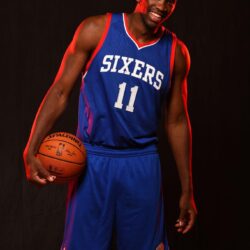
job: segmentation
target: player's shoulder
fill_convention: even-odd
[[[186,45],[182,40],[178,38],[176,34],[172,31],[165,27],[163,27],[163,31],[164,30],[166,35],[170,35],[172,38],[175,43],[176,41],[176,46],[175,48],[176,54],[178,57],[182,57],[189,56],[189,51]]]
[[[108,20],[108,14],[104,15],[92,16],[85,19],[78,25],[75,35],[76,41],[81,47],[90,47],[90,49],[94,49],[101,37],[105,29],[106,24]]]
[[[107,22],[108,14],[104,14],[106,15],[100,15],[88,17],[81,22],[79,26],[81,32],[87,33],[100,32],[103,30],[104,30],[106,22]]]
[[[183,41],[178,38],[176,38],[176,50],[175,54],[177,58],[176,59],[184,60],[190,57],[189,51],[186,45]]]
[[[176,38],[176,42],[175,57],[175,61],[174,68],[175,66],[175,71],[180,72],[184,71],[188,72],[190,67],[190,56],[189,51],[186,45],[183,41],[178,38]]]

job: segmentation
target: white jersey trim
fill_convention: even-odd
[[[136,46],[138,50],[140,50],[144,48],[152,46],[156,44],[161,40],[162,36],[159,37],[154,43],[148,44],[141,46],[139,46],[135,40],[131,37],[127,29],[125,21],[125,13],[122,13],[123,21],[123,23],[124,29],[126,33],[129,38]]]

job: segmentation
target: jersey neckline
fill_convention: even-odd
[[[153,40],[146,42],[141,42],[137,40],[133,34],[129,31],[127,23],[128,23],[127,17],[126,13],[122,13],[122,16],[124,29],[126,33],[129,38],[136,46],[138,50],[155,45],[156,44],[160,41],[162,37],[164,32],[164,28],[162,26],[161,29],[161,33],[159,37]]]

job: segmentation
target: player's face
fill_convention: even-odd
[[[137,6],[136,10],[142,14],[143,14],[143,18],[146,25],[152,28],[156,27],[160,25],[171,15],[174,10],[176,4],[176,0],[137,0]]]

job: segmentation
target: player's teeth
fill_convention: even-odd
[[[161,16],[153,12],[151,12],[153,16],[158,17],[156,18],[161,18]]]

